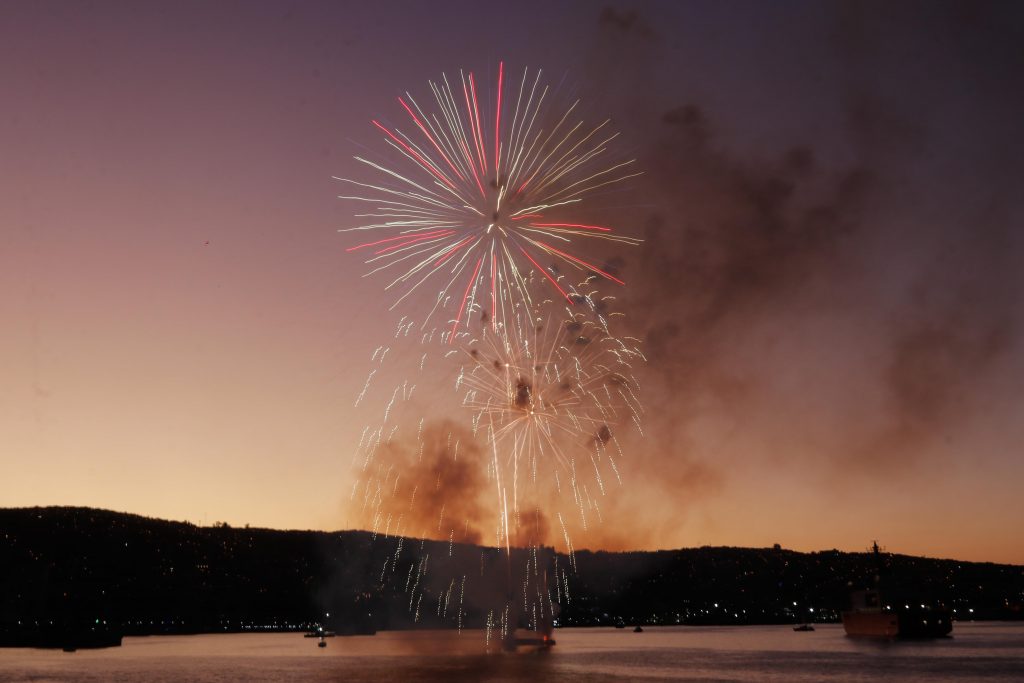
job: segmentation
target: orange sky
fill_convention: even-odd
[[[613,114],[624,152],[638,157],[647,174],[609,215],[647,243],[624,258],[629,331],[645,337],[650,361],[642,372],[646,435],[628,435],[620,485],[608,486],[602,525],[573,534],[576,547],[648,548],[715,545],[861,550],[877,539],[892,552],[1024,564],[1024,507],[1017,490],[1024,479],[1020,319],[1021,208],[1020,97],[1005,87],[998,16],[979,20],[991,47],[976,55],[968,38],[947,41],[955,19],[935,10],[933,36],[918,34],[908,15],[852,16],[837,11],[743,8],[744,21],[714,8],[649,5],[636,17],[603,14],[589,3],[566,3],[535,22],[541,3],[501,17],[517,40],[497,41],[475,29],[495,17],[470,17],[460,4],[438,13],[413,8],[384,23],[385,8],[341,9],[330,4],[285,8],[62,6],[51,12],[25,5],[0,11],[0,57],[5,105],[0,124],[0,312],[0,506],[87,505],[200,523],[337,530],[362,523],[351,511],[352,456],[364,426],[414,357],[396,359],[362,411],[353,409],[376,347],[395,333],[382,280],[366,279],[337,229],[356,224],[330,176],[360,173],[350,157],[385,147],[368,120],[400,116],[394,98],[464,64],[485,74],[498,61],[547,67],[553,84],[566,72],[595,118]],[[946,66],[952,83],[935,83],[929,75]]]

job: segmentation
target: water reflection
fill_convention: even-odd
[[[0,681],[34,680],[43,683],[130,681],[221,683],[248,681],[332,681],[388,683],[406,681],[557,681],[686,680],[773,681],[781,682],[906,680],[1010,682],[1024,680],[1024,624],[957,624],[954,638],[917,642],[875,642],[845,638],[841,626],[821,625],[814,632],[796,633],[788,626],[746,627],[650,627],[640,634],[616,629],[562,629],[556,632],[558,644],[551,652],[485,653],[483,632],[384,632],[377,635],[331,638],[324,649],[299,634],[246,634],[125,638],[122,648],[67,653],[43,650],[0,650]]]

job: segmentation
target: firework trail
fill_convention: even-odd
[[[539,71],[524,69],[518,83],[505,84],[504,63],[500,63],[493,97],[484,98],[473,73],[429,83],[430,95],[422,107],[409,92],[398,99],[404,123],[393,125],[372,121],[402,164],[397,168],[357,156],[357,160],[374,171],[377,181],[335,178],[357,189],[358,194],[340,196],[369,208],[356,216],[367,222],[342,232],[367,232],[367,239],[346,249],[364,256],[370,274],[389,273],[386,290],[396,293],[392,309],[429,282],[438,288],[435,302],[423,321],[424,326],[440,309],[450,312],[448,340],[452,344],[469,308],[479,307],[496,328],[518,302],[532,302],[527,273],[537,270],[552,289],[571,303],[571,295],[560,285],[552,263],[599,276],[620,285],[625,284],[613,273],[576,253],[579,241],[636,244],[640,240],[617,234],[612,226],[592,224],[575,219],[585,198],[639,174],[632,170],[634,160],[610,161],[606,146],[617,137],[606,121],[591,126],[577,116],[578,100],[562,110],[551,104],[553,96]]]
[[[365,429],[352,462],[360,477],[352,489],[353,505],[381,541],[395,544],[389,559],[377,569],[382,585],[399,585],[414,621],[423,620],[423,604],[431,604],[432,619],[458,627],[465,615],[461,602],[455,607],[450,593],[453,580],[468,581],[474,610],[490,613],[496,643],[514,637],[517,625],[535,629],[549,623],[569,595],[569,574],[575,570],[570,528],[585,530],[601,517],[602,499],[621,483],[618,462],[624,455],[618,434],[638,428],[642,411],[632,367],[644,361],[636,340],[615,337],[612,327],[619,314],[610,310],[614,300],[597,292],[597,276],[575,285],[562,283],[576,303],[547,299],[530,308],[520,307],[499,331],[478,318],[453,348],[437,334],[412,334],[406,321],[399,321],[397,338],[374,351],[372,363],[382,376],[403,368],[408,372],[396,385],[371,384],[364,400],[378,411],[377,423]],[[429,563],[415,553],[423,544],[411,538],[432,538],[446,543],[447,552],[431,554]],[[552,550],[546,547],[561,537],[570,561],[551,567]],[[467,553],[478,552],[481,573],[466,574]],[[472,550],[482,544],[502,549],[504,568],[490,551]],[[514,583],[514,601],[501,586]]]

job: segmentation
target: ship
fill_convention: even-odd
[[[851,596],[851,607],[842,613],[842,622],[847,636],[891,639],[932,638],[948,636],[952,630],[952,616],[949,609],[943,605],[922,601],[919,596],[910,597],[911,591],[900,590],[893,579],[885,573],[878,544],[874,542],[872,549],[880,570],[875,578],[876,587],[853,592]]]

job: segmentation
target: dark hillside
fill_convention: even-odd
[[[525,551],[514,551],[511,564],[498,549],[372,535],[360,531],[322,532],[199,526],[89,508],[0,509],[0,633],[17,633],[44,623],[108,622],[131,634],[307,628],[321,621],[340,631],[391,628],[483,626],[488,606],[500,603],[511,567],[524,567]],[[561,604],[561,624],[594,625],[617,622],[729,624],[836,620],[852,588],[870,585],[879,572],[898,582],[901,599],[941,601],[955,609],[957,619],[1019,619],[1024,598],[1024,567],[882,554],[881,563],[869,553],[797,552],[781,549],[703,548],[656,552],[577,552],[574,557],[553,556],[549,565],[552,597]]]

